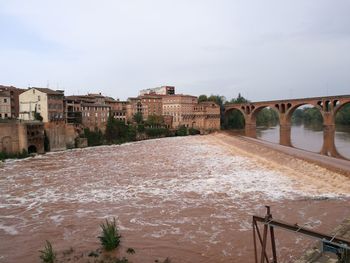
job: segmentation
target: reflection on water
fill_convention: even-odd
[[[323,130],[322,125],[316,124],[306,125],[300,124],[302,125],[292,125],[291,136],[292,143],[294,147],[314,152],[320,152],[323,142]],[[346,158],[350,159],[350,126],[336,126],[335,140],[335,144],[339,153]],[[261,139],[275,143],[279,143],[279,125],[272,127],[257,127],[257,137]]]

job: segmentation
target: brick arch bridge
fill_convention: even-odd
[[[237,104],[225,104],[225,117],[230,111],[237,110],[243,114],[245,121],[245,136],[256,138],[256,116],[264,108],[269,107],[275,110],[279,114],[280,128],[280,139],[279,141],[281,145],[292,146],[291,139],[291,118],[293,113],[298,107],[309,104],[312,105],[318,109],[322,115],[323,119],[323,145],[320,153],[324,155],[340,158],[342,158],[340,154],[337,151],[334,140],[335,134],[335,118],[336,114],[345,104],[350,103],[350,95],[344,95],[340,96],[335,96],[319,97],[298,99],[282,100],[258,102],[253,102]]]

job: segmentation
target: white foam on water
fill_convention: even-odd
[[[18,233],[17,229],[13,226],[7,226],[0,223],[0,230],[2,230],[6,232],[7,234],[12,235],[17,235]]]

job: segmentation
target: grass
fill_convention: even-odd
[[[102,247],[107,251],[111,251],[119,246],[120,242],[121,235],[119,235],[118,230],[116,224],[115,218],[114,217],[112,221],[108,221],[107,218],[105,223],[100,224],[100,226],[102,230],[102,235],[98,237],[100,239]]]
[[[54,251],[50,242],[46,240],[46,242],[44,250],[40,250],[39,252],[41,253],[40,258],[42,262],[47,263],[51,263],[55,262],[56,256],[55,252]]]

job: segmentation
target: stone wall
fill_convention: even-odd
[[[48,137],[49,141],[49,147],[50,151],[57,151],[64,150],[68,148],[74,148],[75,146],[75,139],[77,135],[74,125],[68,124],[64,122],[52,122],[48,123],[45,123],[45,128],[46,136]]]

